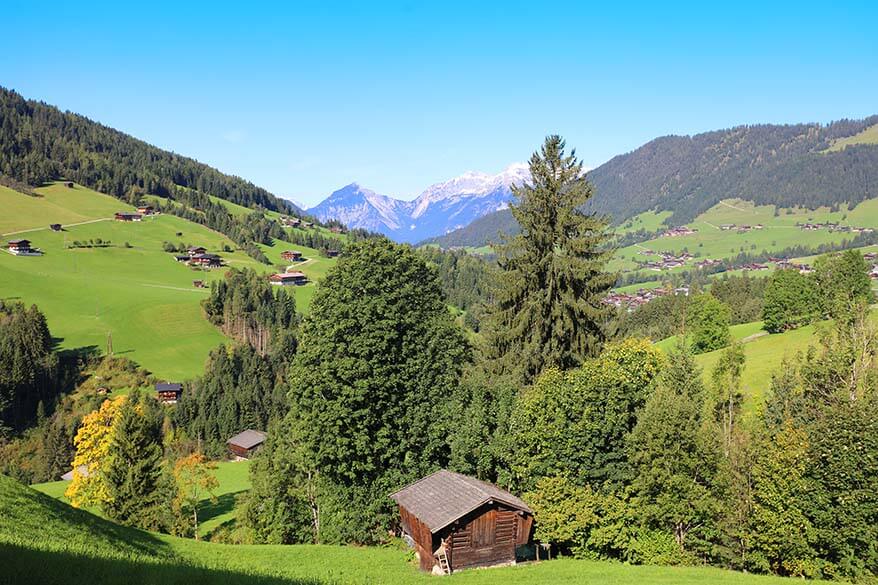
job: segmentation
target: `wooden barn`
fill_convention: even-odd
[[[165,403],[174,404],[179,400],[182,394],[182,384],[178,383],[156,383],[155,388],[159,401]]]
[[[230,455],[235,459],[249,459],[262,445],[266,438],[266,434],[260,431],[248,429],[230,438],[227,442]]]
[[[7,247],[9,252],[13,254],[20,254],[29,252],[31,250],[30,245],[30,241],[25,239],[17,239],[8,241]]]
[[[142,221],[142,215],[138,213],[128,212],[115,212],[114,219],[118,221],[124,221],[128,222],[133,221]]]
[[[287,250],[281,253],[281,257],[283,260],[290,261],[298,262],[303,260],[301,251],[295,251]]]
[[[448,573],[465,568],[513,564],[516,560],[516,547],[529,544],[533,525],[533,513],[526,503],[517,497],[491,484],[460,474],[444,470],[440,470],[409,485],[390,496],[399,506],[402,528],[418,553],[421,570],[442,573]]]

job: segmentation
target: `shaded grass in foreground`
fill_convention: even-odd
[[[289,579],[273,576],[241,573],[229,570],[196,566],[173,559],[160,559],[136,555],[126,558],[94,556],[94,550],[87,553],[41,550],[8,543],[0,545],[0,585],[56,585],[78,583],[94,585],[113,584],[174,585],[205,585],[209,584],[252,585],[284,584],[289,585],[321,585],[318,580]]]
[[[230,545],[195,541],[123,527],[33,490],[0,474],[0,585],[62,584],[79,585],[142,584],[171,585],[263,585],[274,582],[283,585],[436,585],[436,577],[418,572],[409,552],[395,547],[368,547],[313,545]],[[465,585],[549,585],[560,584],[677,585],[713,583],[721,585],[791,585],[792,580],[775,577],[759,576],[705,567],[630,566],[619,563],[565,559],[494,569],[464,571],[442,579]]]

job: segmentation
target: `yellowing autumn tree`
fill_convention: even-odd
[[[107,501],[109,497],[108,489],[103,477],[103,466],[106,465],[113,432],[113,426],[120,408],[126,397],[120,396],[113,399],[108,399],[103,402],[99,409],[85,416],[74,439],[76,453],[73,462],[73,480],[64,493],[74,507],[93,506]]]
[[[210,495],[211,500],[215,503],[216,498],[213,492],[219,487],[218,481],[212,472],[217,468],[215,464],[208,462],[201,453],[193,453],[176,461],[174,468],[174,476],[176,481],[178,492],[175,503],[175,508],[180,511],[188,509],[192,512],[194,537],[198,540],[198,515],[197,510],[200,500],[206,495]]]

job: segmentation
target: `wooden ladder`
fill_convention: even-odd
[[[439,567],[443,574],[451,574],[451,569],[446,552],[444,544],[437,550],[437,557],[439,561]]]

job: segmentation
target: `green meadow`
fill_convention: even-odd
[[[188,379],[201,373],[209,350],[225,341],[224,336],[203,317],[200,304],[209,291],[193,287],[193,280],[214,281],[223,278],[224,269],[200,271],[178,262],[161,248],[165,241],[203,246],[223,257],[228,266],[270,273],[276,267],[260,264],[241,251],[223,252],[223,246],[236,247],[228,238],[205,227],[170,215],[150,216],[139,222],[118,222],[111,219],[115,211],[131,209],[118,200],[78,186],[72,189],[58,183],[36,190],[44,197],[33,197],[0,187],[1,223],[5,240],[24,236],[46,253],[40,257],[18,257],[0,251],[0,299],[19,300],[28,304],[37,304],[47,317],[50,328],[61,349],[105,352],[110,335],[114,353],[131,359],[160,378],[169,380]],[[308,259],[299,266],[312,283],[294,289],[301,310],[307,310],[316,283],[336,260],[322,257],[316,251],[279,240],[264,248],[272,263],[281,264],[280,255],[284,249],[301,249]],[[72,242],[99,239],[112,243],[107,247],[71,248]],[[48,229],[48,223],[63,223],[65,230],[56,233]],[[9,233],[30,230],[13,236]]]
[[[372,547],[309,545],[227,545],[183,539],[119,526],[83,510],[77,510],[60,501],[18,483],[6,476],[0,476],[0,564],[0,584],[41,585],[89,582],[94,585],[133,583],[152,585],[266,585],[270,583],[283,585],[424,584],[435,582],[436,578],[419,572],[410,552],[400,546]],[[759,576],[711,568],[639,566],[608,562],[562,559],[495,569],[463,571],[444,578],[453,583],[477,585],[554,585],[560,583],[591,585],[610,583],[617,585],[692,585],[706,583],[725,585],[781,585],[795,581],[776,577]]]
[[[878,123],[865,129],[858,134],[837,140],[827,149],[827,152],[839,151],[842,150],[848,146],[858,144],[878,144]]]
[[[665,220],[673,214],[668,211],[652,212],[642,213],[629,219],[614,230],[617,234],[624,234],[641,230],[652,232],[663,228]]]
[[[132,207],[112,197],[76,185],[72,188],[68,188],[62,183],[55,183],[36,190],[42,197],[26,196],[0,184],[0,206],[3,210],[0,214],[0,236],[23,230],[46,229],[50,223],[69,224],[111,218],[116,211],[133,211]],[[29,237],[22,233],[21,237]]]
[[[199,534],[203,537],[207,536],[214,530],[224,523],[234,519],[234,511],[235,497],[250,488],[249,469],[250,461],[224,461],[217,463],[213,474],[218,480],[218,487],[214,492],[215,500],[206,494],[202,499],[202,506],[199,510]],[[58,481],[36,484],[30,487],[44,494],[68,504],[64,493],[70,482],[60,480]],[[91,511],[97,513],[97,509]]]
[[[769,334],[762,329],[762,321],[731,326],[730,331],[732,337],[742,343],[746,359],[741,379],[741,389],[744,396],[744,410],[751,415],[758,410],[770,389],[772,376],[780,371],[785,359],[791,361],[795,360],[800,352],[804,352],[818,341],[817,330],[831,327],[832,321],[826,321],[777,334]],[[709,383],[711,374],[724,350],[723,349],[695,356],[696,361],[703,370],[705,383]],[[677,339],[672,337],[657,342],[656,346],[667,352],[676,345]],[[873,311],[870,316],[873,321],[878,320],[878,311]]]
[[[636,262],[643,262],[655,257],[642,254],[644,250],[679,253],[687,251],[697,257],[682,268],[661,272],[671,274],[690,268],[699,260],[709,258],[718,259],[731,258],[742,252],[752,253],[773,252],[797,245],[815,247],[822,244],[837,243],[854,238],[854,234],[832,233],[825,229],[806,232],[797,227],[795,223],[813,223],[836,222],[854,227],[878,227],[878,199],[866,201],[849,210],[844,206],[838,211],[834,212],[827,208],[812,210],[800,208],[777,209],[773,206],[757,206],[751,203],[738,200],[724,200],[686,225],[698,231],[693,235],[656,238],[617,250],[615,259],[611,263],[611,268],[622,271],[637,270]],[[636,217],[632,221],[649,224],[655,229],[663,215],[650,212]],[[763,224],[763,228],[741,233],[733,230],[720,230],[722,224],[750,225]]]

